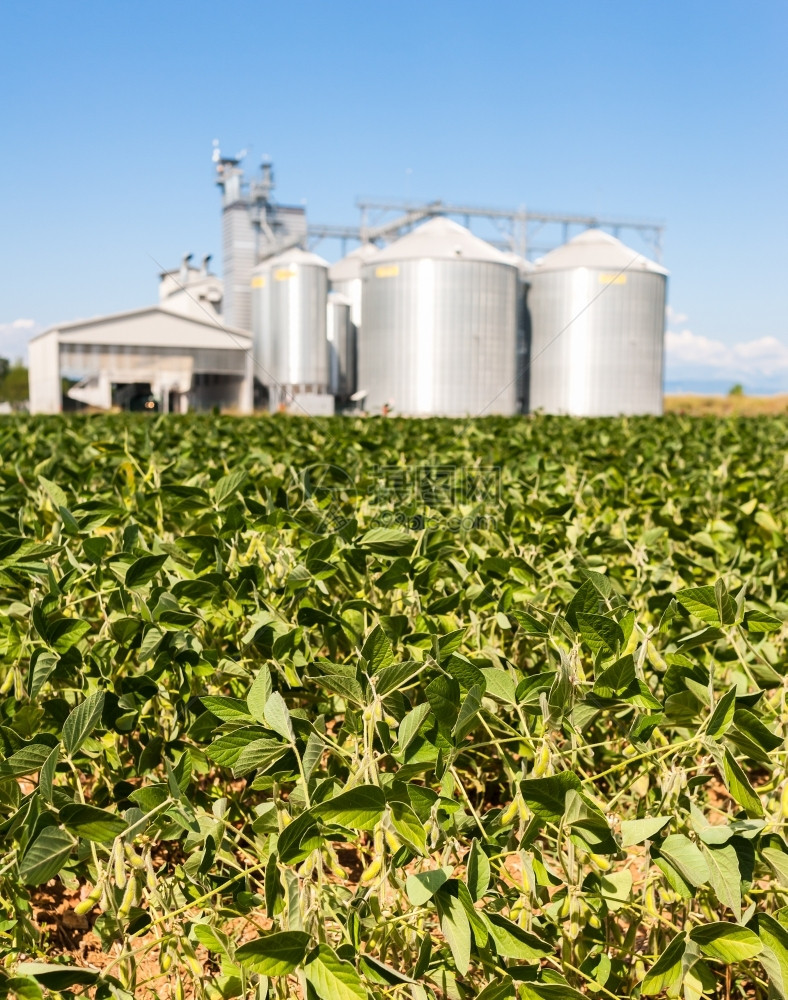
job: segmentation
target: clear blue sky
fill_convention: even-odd
[[[788,6],[781,2],[569,0],[562,2],[346,2],[253,3],[9,0],[0,7],[0,72],[2,83],[0,354],[26,332],[25,319],[40,328],[57,321],[144,305],[156,299],[157,261],[173,267],[184,251],[220,253],[219,202],[209,158],[214,137],[229,155],[247,146],[251,168],[265,152],[274,158],[279,200],[306,203],[311,221],[355,222],[358,194],[395,195],[664,219],[668,226],[664,261],[671,271],[671,372],[700,371],[725,378],[738,367],[756,382],[771,365],[788,389],[788,341],[786,259],[788,144]]]

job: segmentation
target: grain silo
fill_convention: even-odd
[[[503,256],[517,268],[518,276],[517,301],[516,377],[517,412],[526,413],[529,409],[529,361],[531,328],[528,304],[528,295],[531,277],[536,265],[514,252],[506,252]]]
[[[373,414],[387,407],[402,415],[449,415],[512,414],[516,412],[517,269],[500,252],[453,221],[438,216],[379,252],[362,269],[363,322],[358,346],[359,390],[367,390],[366,407]]]
[[[254,270],[252,280],[253,302],[253,332],[257,376],[271,387],[270,400],[274,408],[293,405],[294,411],[325,412],[325,406],[318,397],[327,396],[329,379],[328,350],[326,336],[327,262],[317,255],[296,248],[292,248],[264,262]],[[304,403],[301,397],[310,397],[310,406]]]
[[[351,320],[352,305],[350,298],[331,290],[328,294],[327,309],[327,334],[329,365],[329,392],[341,403],[345,403],[356,389],[356,329]]]
[[[346,296],[351,301],[351,321],[358,330],[362,322],[362,293],[361,274],[362,266],[373,258],[379,251],[375,244],[365,243],[356,248],[344,257],[329,267],[329,281],[331,290]]]
[[[666,270],[601,230],[589,229],[545,256],[534,269],[528,300],[532,329],[530,360],[530,408],[546,412],[588,416],[661,413]]]
[[[251,283],[251,307],[250,307],[255,379],[270,389],[274,385],[273,370],[273,361],[270,334],[269,296],[271,279],[268,263],[264,262],[253,269]]]

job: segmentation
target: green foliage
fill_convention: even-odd
[[[7,359],[0,358],[0,401],[7,402],[14,404],[23,403],[29,399],[28,378],[28,370],[18,362],[10,365]]]
[[[788,502],[785,421],[561,420],[422,421],[100,417],[87,420],[17,418],[0,426],[0,943],[0,993],[34,996],[77,988],[97,999],[164,996],[409,1000],[678,996],[788,996],[788,841],[785,556]],[[36,918],[51,891],[65,892],[70,915],[86,920],[108,954],[90,969]],[[485,496],[440,494],[380,488],[392,469],[412,486],[427,466],[482,481]],[[323,463],[346,472],[330,487],[312,471]]]

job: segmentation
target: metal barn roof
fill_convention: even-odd
[[[644,271],[667,275],[667,270],[626,245],[615,237],[599,229],[587,229],[560,247],[552,251],[535,263],[537,271],[567,270],[575,268],[587,268],[617,271],[625,270]]]
[[[131,346],[192,349],[206,348],[248,352],[252,344],[248,332],[216,323],[183,315],[168,309],[154,306],[59,324],[37,335],[33,340],[55,333],[60,343],[76,343],[88,345]]]
[[[444,217],[436,217],[423,224],[379,252],[374,258],[375,263],[389,261],[401,261],[411,259],[432,259],[480,261],[512,265],[501,252],[454,221]]]

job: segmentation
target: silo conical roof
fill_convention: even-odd
[[[509,251],[502,254],[506,261],[517,267],[521,277],[532,274],[536,268],[535,264],[524,257],[512,251]]]
[[[667,270],[626,245],[615,237],[599,229],[592,228],[584,231],[536,262],[536,271],[568,270],[581,267],[614,271],[628,270],[633,271],[644,271],[666,275]]]
[[[294,247],[284,251],[281,253],[265,260],[259,266],[267,268],[271,266],[280,267],[291,265],[317,266],[328,268],[328,262],[323,258],[318,255],[311,252],[305,251],[298,247]]]
[[[349,280],[359,278],[362,265],[379,253],[379,248],[371,243],[364,243],[330,266],[329,271],[329,280],[333,282]]]
[[[445,217],[435,217],[424,223],[380,251],[375,257],[375,263],[413,259],[459,259],[463,260],[489,262],[512,265],[500,251],[459,224]]]

